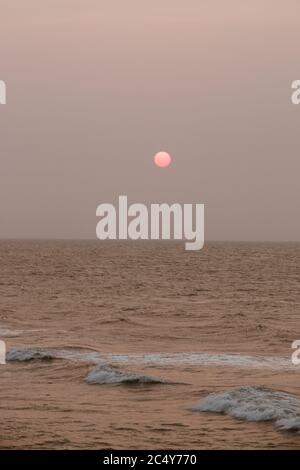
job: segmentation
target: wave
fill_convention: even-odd
[[[237,354],[191,353],[130,353],[126,354],[118,353],[102,353],[92,349],[68,346],[63,347],[41,348],[13,348],[7,354],[7,360],[27,361],[31,359],[43,359],[49,357],[56,359],[63,359],[72,361],[85,362],[93,364],[105,363],[118,364],[132,364],[136,365],[140,364],[159,365],[214,365],[231,366],[247,368],[270,369],[278,370],[287,369],[295,370],[295,368],[289,359],[278,357],[270,357],[250,356]]]
[[[162,384],[171,383],[161,379],[152,377],[140,374],[121,371],[115,368],[110,367],[106,365],[102,365],[97,367],[90,371],[86,378],[86,382],[90,384],[119,384],[123,383],[132,384]]]
[[[294,396],[282,391],[277,391],[263,387],[247,386],[226,391],[222,393],[213,393],[203,400],[200,404],[192,408],[196,411],[222,413],[226,414],[232,417],[248,421],[260,422],[261,421],[273,421],[279,429],[300,432],[300,400]]]
[[[6,361],[14,361],[25,362],[33,360],[41,360],[58,359],[62,359],[76,362],[99,363],[100,359],[97,353],[92,352],[74,348],[70,347],[62,348],[27,348],[13,348],[7,352],[6,357]]]
[[[50,352],[49,352],[45,349],[41,349],[37,348],[33,349],[30,348],[26,349],[22,349],[12,348],[11,350],[7,352],[6,356],[6,360],[9,361],[15,361],[26,362],[34,360],[49,360],[54,359],[55,356]]]
[[[109,366],[101,360],[104,359],[95,352],[88,352],[76,349],[70,347],[65,349],[53,348],[12,348],[7,354],[5,359],[9,362],[14,362],[45,361],[56,359],[61,359],[76,362],[80,362],[98,364],[95,368],[90,371],[85,380],[88,384],[108,384],[125,383],[130,384],[139,383],[143,384],[166,383],[170,383],[165,380],[140,374],[125,372]]]

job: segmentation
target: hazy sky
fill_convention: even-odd
[[[7,83],[7,106],[0,106],[0,237],[62,237],[95,238],[96,206],[103,202],[116,202],[119,194],[126,194],[131,202],[206,203],[206,238],[242,240],[300,240],[299,198],[300,194],[300,108],[291,104],[291,81],[300,78],[299,52],[300,36],[300,0],[150,0],[0,0],[0,78]],[[154,167],[152,157],[159,150],[168,150],[175,160],[170,168],[163,170]]]

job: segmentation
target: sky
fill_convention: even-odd
[[[103,202],[117,203],[118,195],[127,195],[130,203],[205,203],[206,240],[227,240],[300,241],[299,188],[300,161],[299,150],[300,107],[291,104],[291,82],[300,78],[299,52],[300,30],[300,4],[298,0],[254,0],[247,2],[224,0],[81,0],[0,0],[0,78],[7,84],[7,104],[0,107],[0,238],[96,238],[96,207]],[[170,152],[174,161],[168,169],[158,169],[153,163],[153,155],[162,149]]]

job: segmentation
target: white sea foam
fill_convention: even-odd
[[[212,365],[233,366],[246,368],[279,369],[294,369],[290,359],[279,357],[272,357],[252,356],[236,354],[215,353],[153,353],[139,354],[134,353],[130,354],[107,354],[105,356],[109,362],[116,363],[148,364],[167,365]]]
[[[236,418],[248,421],[274,421],[275,425],[280,429],[300,432],[300,399],[285,392],[272,390],[264,387],[244,386],[243,387],[226,391],[218,394],[214,393],[205,398],[200,404],[195,406],[193,410],[197,411],[208,412],[223,413]]]
[[[121,371],[117,369],[110,367],[106,365],[102,365],[97,367],[90,371],[86,378],[86,382],[90,384],[115,384],[119,383],[136,384],[149,384],[168,383],[162,379],[157,378],[140,374]]]
[[[236,354],[192,353],[130,353],[126,354],[108,353],[101,353],[96,351],[70,347],[58,348],[14,348],[9,351],[7,355],[7,360],[27,361],[31,359],[43,359],[45,355],[54,358],[82,362],[87,362],[93,364],[103,363],[122,364],[127,364],[166,365],[210,365],[233,366],[245,368],[271,369],[278,370],[295,369],[289,358],[275,357],[252,356]]]

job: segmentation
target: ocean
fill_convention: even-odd
[[[7,350],[6,364],[0,366],[0,449],[300,449],[300,367],[292,364],[292,342],[300,338],[300,243],[207,243],[201,251],[186,252],[181,242],[130,242],[1,240],[0,248],[0,340],[5,341]]]

